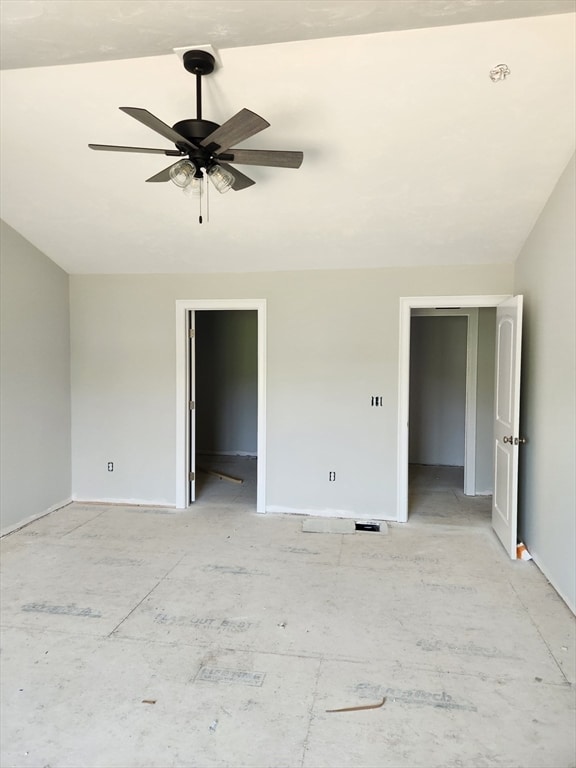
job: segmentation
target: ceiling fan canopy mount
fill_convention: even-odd
[[[189,50],[184,53],[182,58],[184,67],[187,71],[193,74],[203,76],[212,73],[215,67],[215,57],[207,51],[201,50]]]

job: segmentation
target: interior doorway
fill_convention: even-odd
[[[191,412],[191,477],[190,500],[196,502],[210,501],[227,505],[246,504],[256,506],[258,373],[258,327],[256,310],[195,310],[190,324],[194,329],[194,354],[190,356],[190,378],[194,391],[194,408]]]
[[[486,350],[478,345],[478,320],[471,322],[470,318],[478,317],[479,308],[495,308],[505,300],[507,296],[452,296],[448,297],[409,297],[400,299],[399,431],[398,458],[398,522],[407,522],[409,513],[410,491],[433,493],[434,483],[437,491],[458,494],[457,506],[465,504],[467,496],[485,496],[492,492],[493,464],[493,420],[487,417],[487,412],[493,412],[493,406],[486,402],[487,392],[493,399],[494,389],[493,363],[494,347],[490,350],[490,367],[484,366]],[[416,473],[410,463],[411,416],[410,412],[411,368],[414,364],[411,355],[412,319],[416,316],[448,317],[457,315],[468,317],[466,348],[466,380],[463,446],[464,460],[452,466],[436,462],[434,456],[446,456],[445,446],[433,445],[443,439],[442,432],[431,439],[425,436],[432,450],[429,468]],[[454,404],[450,398],[444,397],[443,384],[436,381],[435,386],[441,390],[440,406],[450,413]],[[462,434],[458,440],[451,437],[452,446],[462,457]],[[463,396],[461,386],[457,398],[461,402]],[[444,427],[450,432],[452,426],[449,421]],[[437,411],[427,420],[439,418]],[[425,392],[425,399],[431,401],[430,392]],[[438,497],[431,497],[428,502],[438,501]],[[494,338],[493,324],[489,334]],[[479,443],[484,447],[478,453]],[[451,355],[454,350],[444,351]],[[459,343],[462,344],[462,329]]]
[[[186,509],[194,499],[196,472],[196,392],[197,378],[194,374],[196,353],[195,318],[197,313],[228,312],[251,312],[249,323],[256,319],[256,394],[252,388],[251,397],[256,399],[255,454],[257,458],[252,466],[252,471],[255,476],[256,500],[256,511],[263,514],[266,510],[266,299],[193,299],[176,301],[176,508]],[[215,428],[209,417],[202,439],[206,442],[200,448],[210,455],[210,451],[214,452],[214,439],[218,442],[221,461],[230,464],[231,458],[226,459],[222,441],[226,436],[226,426],[222,421],[215,434],[209,435],[210,430]],[[246,439],[254,439],[254,434],[240,429]],[[218,356],[212,355],[212,364],[218,365]],[[220,398],[220,408],[225,410],[227,406]],[[226,474],[235,477],[233,471],[220,470]],[[212,321],[212,334],[219,324]],[[204,388],[209,388],[211,384],[205,383]],[[234,428],[239,435],[238,424]],[[250,455],[252,449],[244,452]]]
[[[461,467],[463,480],[461,489],[466,495],[473,496],[477,493],[476,481],[478,364],[479,324],[479,308],[415,308],[411,310],[410,325],[409,420],[409,464],[413,465]],[[490,331],[490,340],[494,338],[493,327]],[[480,448],[486,448],[481,442]]]
[[[478,308],[464,309],[412,309],[411,314],[410,347],[408,513],[410,518],[451,521],[464,516],[463,495],[475,496],[477,359],[478,343]]]
[[[438,304],[490,307],[495,307],[495,313],[490,313],[491,326],[488,331],[488,337],[493,343],[490,365],[478,365],[478,372],[489,370],[490,376],[483,389],[490,398],[489,410],[477,415],[477,434],[481,427],[488,428],[488,438],[492,443],[490,466],[492,481],[491,500],[491,526],[511,560],[518,557],[517,545],[519,448],[527,442],[520,434],[521,352],[523,309],[523,295],[504,297],[502,301],[497,297],[436,297],[401,299],[400,342],[399,459],[399,483],[403,472],[407,482],[407,465],[409,433],[409,406],[410,308]],[[408,516],[408,484],[398,486],[399,509],[398,522],[405,522]],[[482,387],[478,385],[478,398],[482,402]],[[460,511],[484,512],[488,510],[468,509]],[[484,345],[488,350],[492,345]]]

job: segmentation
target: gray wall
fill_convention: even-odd
[[[576,239],[575,234],[575,164],[573,156],[517,260],[515,274],[515,292],[525,296],[525,328],[523,347],[521,432],[529,441],[520,451],[520,535],[538,564],[552,583],[574,609],[576,604],[575,455],[576,420],[575,415],[575,287],[576,283],[575,266]]]
[[[196,452],[226,453],[253,455],[257,454],[257,420],[258,386],[257,312],[251,310],[231,311],[195,311],[195,344],[196,360],[195,369],[196,391]]]
[[[39,514],[69,501],[71,492],[70,470],[71,466],[69,304],[69,276],[4,222],[0,222],[0,331],[1,335],[0,398],[0,465],[1,483],[0,506],[0,528],[5,530],[28,518]]]
[[[175,299],[267,299],[267,509],[312,511],[396,517],[397,473],[399,296],[512,293],[513,265],[493,266],[239,274],[165,275],[71,275],[74,497],[80,499],[138,500],[175,505],[176,470],[175,393]],[[371,408],[371,395],[382,395],[384,407]],[[106,472],[106,461],[115,460],[115,472]],[[328,482],[328,471],[337,471],[337,482]]]
[[[409,461],[415,464],[464,466],[465,410],[466,404],[467,317],[446,316],[412,316],[411,321],[410,417],[409,446]]]

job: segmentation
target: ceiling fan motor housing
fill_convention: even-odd
[[[194,164],[198,173],[200,168],[204,167],[209,168],[215,164],[211,147],[204,147],[199,143],[221,126],[211,121],[195,119],[189,119],[177,122],[173,127],[174,130],[189,141],[196,147],[193,152],[189,147],[182,143],[177,143],[177,147],[188,155],[190,159]]]
[[[175,131],[192,143],[196,145],[198,144],[216,130],[220,126],[214,122],[201,119],[186,119],[178,122],[172,126]]]

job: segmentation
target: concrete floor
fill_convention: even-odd
[[[492,496],[469,497],[464,494],[464,467],[447,466],[409,465],[409,518],[411,522],[432,523],[446,523],[452,525],[491,525]]]
[[[575,765],[575,644],[573,616],[532,562],[510,562],[491,532],[485,512],[446,515],[445,494],[428,483],[428,502],[421,493],[428,481],[420,477],[408,525],[391,524],[387,533],[302,533],[303,517],[254,514],[254,461],[244,487],[205,477],[198,504],[183,514],[155,508],[72,504],[2,539],[2,768],[149,768],[434,768],[568,768]],[[330,714],[327,709],[374,704],[387,698],[380,709]]]

